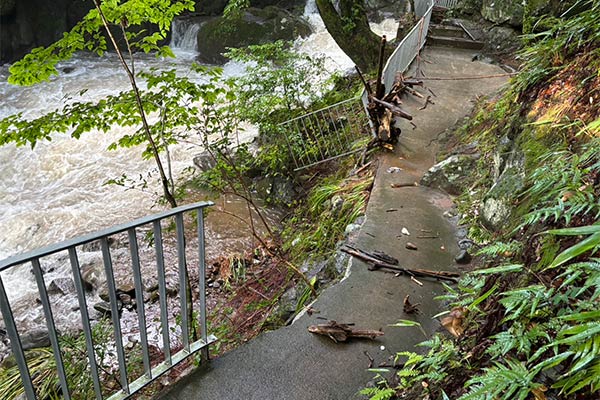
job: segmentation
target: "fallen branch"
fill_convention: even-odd
[[[312,325],[308,327],[308,331],[311,333],[323,335],[328,337],[336,343],[346,341],[350,338],[360,338],[375,339],[376,337],[384,335],[384,332],[380,330],[356,329],[351,328],[352,324],[337,323],[335,320],[331,320],[326,324]]]
[[[408,276],[417,277],[427,277],[449,281],[456,282],[456,280],[460,275],[459,273],[447,271],[437,271],[421,269],[412,269],[398,266],[381,261],[367,252],[346,245],[340,249],[342,251],[368,263],[370,270],[375,270],[383,268],[399,272]]]
[[[379,99],[372,97],[371,100],[378,104],[383,106],[389,110],[394,114],[400,117],[404,118],[408,120],[412,120],[413,118],[412,116],[397,106]]]
[[[364,77],[361,71],[358,66],[355,65],[355,68],[357,72],[359,77],[363,84],[367,93],[369,96],[372,95],[372,91],[371,87],[367,82]]]

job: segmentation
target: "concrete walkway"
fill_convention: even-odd
[[[388,327],[400,319],[412,319],[420,322],[426,331],[434,331],[440,324],[431,318],[439,311],[433,297],[443,292],[440,283],[423,280],[424,286],[420,286],[405,277],[379,271],[369,272],[363,262],[353,260],[348,278],[324,291],[313,305],[320,314],[304,315],[291,325],[272,332],[264,333],[247,344],[215,360],[187,377],[162,398],[185,400],[195,399],[212,400],[235,399],[252,400],[359,399],[357,392],[374,376],[367,369],[369,363],[365,351],[371,355],[377,364],[386,360],[397,351],[410,349],[425,338],[417,328]],[[458,251],[454,227],[442,214],[452,206],[451,199],[439,192],[423,187],[408,187],[392,188],[392,184],[413,183],[434,163],[437,136],[472,110],[472,101],[476,96],[492,93],[505,82],[504,78],[493,79],[446,81],[425,81],[426,86],[436,94],[434,104],[421,111],[422,100],[407,99],[403,107],[413,114],[417,129],[405,125],[395,152],[381,155],[365,222],[355,245],[366,250],[381,250],[399,259],[403,266],[439,270],[452,270],[456,268],[453,259]],[[455,77],[503,73],[499,67],[472,60],[473,52],[454,49],[432,47],[424,50],[420,64],[425,77]],[[357,328],[384,329],[385,335],[376,340],[355,340],[348,343],[335,344],[330,339],[306,332],[309,325],[325,323],[317,317],[355,323]],[[407,315],[402,310],[403,298],[408,294],[412,303],[420,303],[421,315]],[[417,245],[418,251],[404,249],[407,240]],[[387,173],[389,167],[402,168],[398,173]],[[410,236],[401,236],[402,227],[410,231]],[[433,239],[417,236],[440,236]]]

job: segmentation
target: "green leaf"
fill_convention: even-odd
[[[600,232],[596,233],[573,246],[572,246],[565,250],[557,256],[554,260],[547,268],[555,268],[588,251],[596,249],[600,244]]]
[[[600,310],[596,311],[582,312],[580,313],[572,314],[559,317],[561,320],[570,321],[586,321],[591,319],[592,320],[596,321],[600,320]]]
[[[369,372],[380,373],[388,373],[389,371],[389,369],[383,368],[369,368],[368,370]]]
[[[592,225],[570,228],[565,228],[559,229],[549,230],[543,233],[547,233],[555,235],[567,236],[571,236],[588,235],[600,232],[600,224],[596,225]]]
[[[500,273],[506,273],[515,272],[519,271],[523,269],[523,264],[512,264],[509,265],[494,267],[478,270],[471,272],[471,274],[476,275],[484,275]]]
[[[421,325],[419,322],[408,320],[402,320],[402,319],[397,322],[397,323],[389,325],[387,326],[394,327],[421,327]]]

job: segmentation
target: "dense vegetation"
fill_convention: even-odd
[[[524,62],[521,72],[513,79],[509,88],[497,98],[480,105],[478,110],[457,133],[463,143],[475,143],[482,154],[477,175],[471,177],[470,189],[458,199],[464,223],[470,223],[470,236],[475,241],[483,266],[467,275],[441,299],[447,302],[449,311],[439,315],[448,332],[438,333],[422,344],[423,353],[403,352],[397,354],[398,371],[389,376],[380,370],[379,386],[363,390],[373,399],[408,398],[478,400],[505,399],[598,399],[600,384],[600,263],[596,253],[600,245],[599,205],[600,185],[600,123],[598,106],[600,35],[600,4],[596,1],[581,1],[561,19],[554,19],[550,29],[524,38],[526,44],[520,55]],[[482,223],[482,206],[493,193],[510,209],[506,222],[494,227]]]

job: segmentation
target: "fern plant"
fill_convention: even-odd
[[[467,393],[461,396],[458,400],[524,400],[529,396],[532,391],[543,388],[543,384],[534,382],[535,372],[528,370],[524,364],[516,360],[510,359],[506,359],[504,364],[496,362],[493,367],[486,368],[483,375],[472,377],[466,384],[470,389]]]
[[[531,186],[525,192],[522,199],[533,208],[524,217],[522,222],[518,227],[521,228],[541,222],[561,222],[568,226],[575,216],[584,216],[588,215],[595,219],[600,218],[600,205],[596,200],[593,183],[592,174],[600,168],[600,142],[597,138],[583,146],[580,153],[573,153],[567,150],[552,152],[541,157],[538,161],[538,166],[530,175]]]
[[[514,240],[506,242],[497,241],[486,246],[477,251],[475,255],[479,255],[491,257],[496,257],[500,256],[505,257],[511,257],[521,252],[523,247],[522,243]]]

